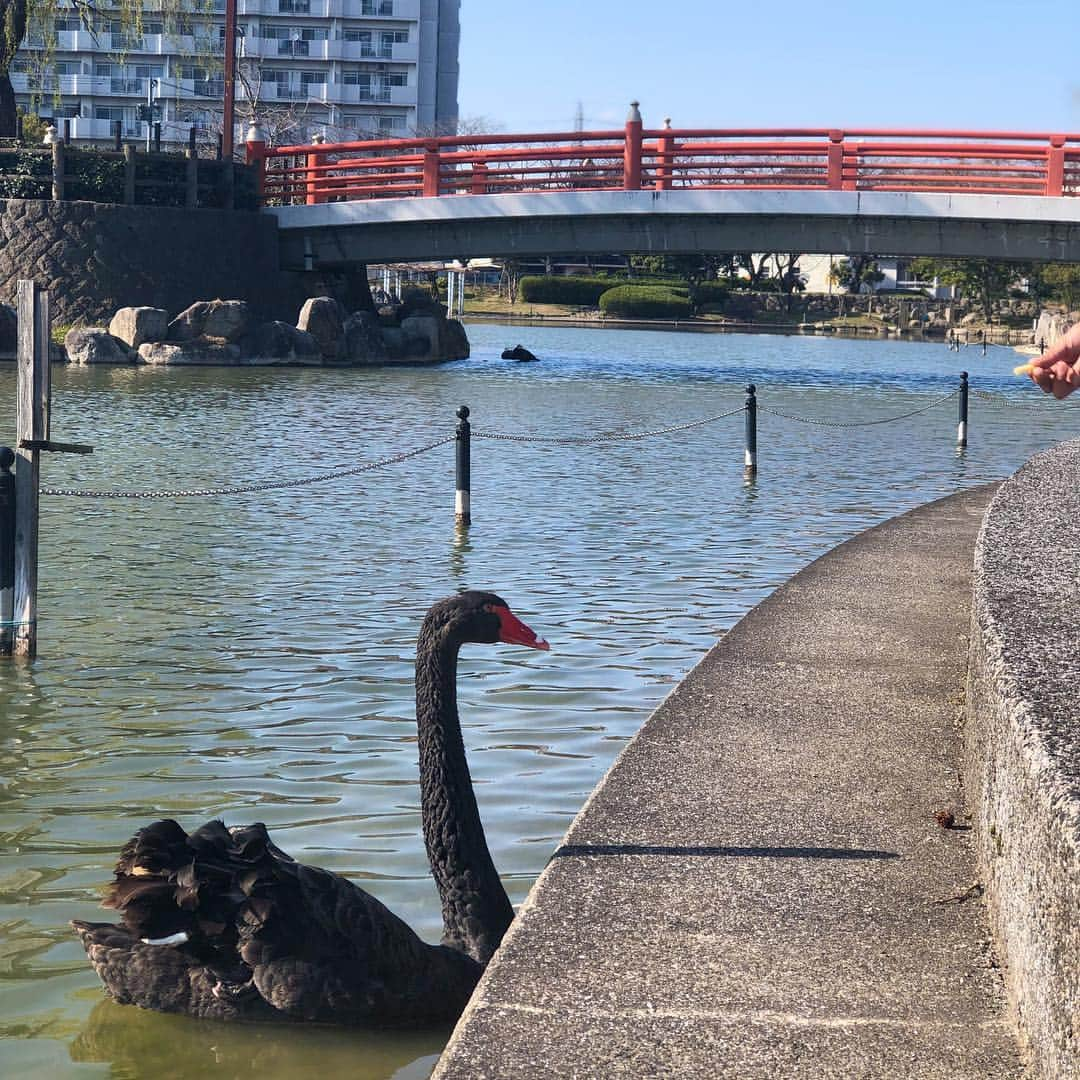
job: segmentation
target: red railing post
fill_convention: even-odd
[[[425,144],[423,155],[422,174],[422,196],[427,197],[436,197],[440,195],[440,158],[438,145],[434,140]]]
[[[623,186],[625,190],[641,190],[642,140],[642,130],[643,126],[638,101],[633,101],[631,105],[625,128],[624,159],[624,182]]]
[[[827,164],[827,185],[829,190],[841,190],[843,181],[844,137],[843,132],[833,129],[829,134],[829,140]]]
[[[257,199],[259,203],[263,202],[265,189],[266,155],[267,145],[265,132],[260,124],[253,120],[246,135],[245,144],[245,164],[256,167],[256,181]]]
[[[1051,135],[1047,155],[1046,188],[1044,193],[1048,196],[1062,196],[1064,189],[1064,172],[1065,154],[1064,147],[1067,138],[1063,135]]]
[[[320,202],[319,183],[319,173],[318,169],[321,158],[319,149],[314,149],[306,155],[305,164],[305,205],[315,205]],[[317,148],[325,141],[325,137],[320,134],[312,136],[312,143]]]
[[[670,133],[671,125],[671,118],[665,118],[664,125],[665,132],[657,141],[657,171],[655,185],[655,190],[670,190],[672,186],[672,166],[674,154],[674,139]]]
[[[473,164],[470,186],[470,194],[482,194],[487,193],[487,180],[488,166],[482,162],[477,162]]]

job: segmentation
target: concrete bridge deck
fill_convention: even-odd
[[[856,537],[808,567],[742,620],[653,714],[585,806],[530,895],[433,1074],[437,1080],[552,1077],[839,1078],[1005,1078],[1026,1075],[995,962],[961,790],[960,742],[975,539],[993,487],[984,487],[922,507]],[[934,815],[951,809],[960,828],[943,828]]]

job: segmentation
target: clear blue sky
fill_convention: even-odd
[[[645,126],[660,126],[667,115],[676,127],[801,126],[947,128],[1080,132],[1080,0],[952,0],[884,4],[871,0],[568,0],[462,0],[460,110],[463,118],[483,117],[505,132],[572,130],[580,101],[587,128],[621,127],[630,100],[640,99]]]

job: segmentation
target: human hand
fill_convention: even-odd
[[[1044,392],[1049,393],[1059,400],[1065,398],[1080,386],[1080,322],[1071,328],[1059,341],[1041,356],[1033,360],[1028,366],[1030,377]]]

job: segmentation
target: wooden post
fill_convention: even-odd
[[[185,152],[186,160],[186,166],[185,207],[195,209],[198,205],[198,159],[194,150],[188,148]]]
[[[124,144],[123,152],[124,158],[124,205],[134,205],[136,188],[135,181],[136,161],[135,156],[136,152],[133,144]]]
[[[52,200],[61,202],[64,198],[64,141],[58,138],[52,143]]]
[[[19,280],[18,285],[17,364],[17,408],[15,566],[13,614],[15,655],[33,657],[36,653],[37,637],[38,523],[40,466],[40,450],[23,447],[23,441],[41,442],[48,439],[50,382],[49,359],[49,296],[31,280]]]

